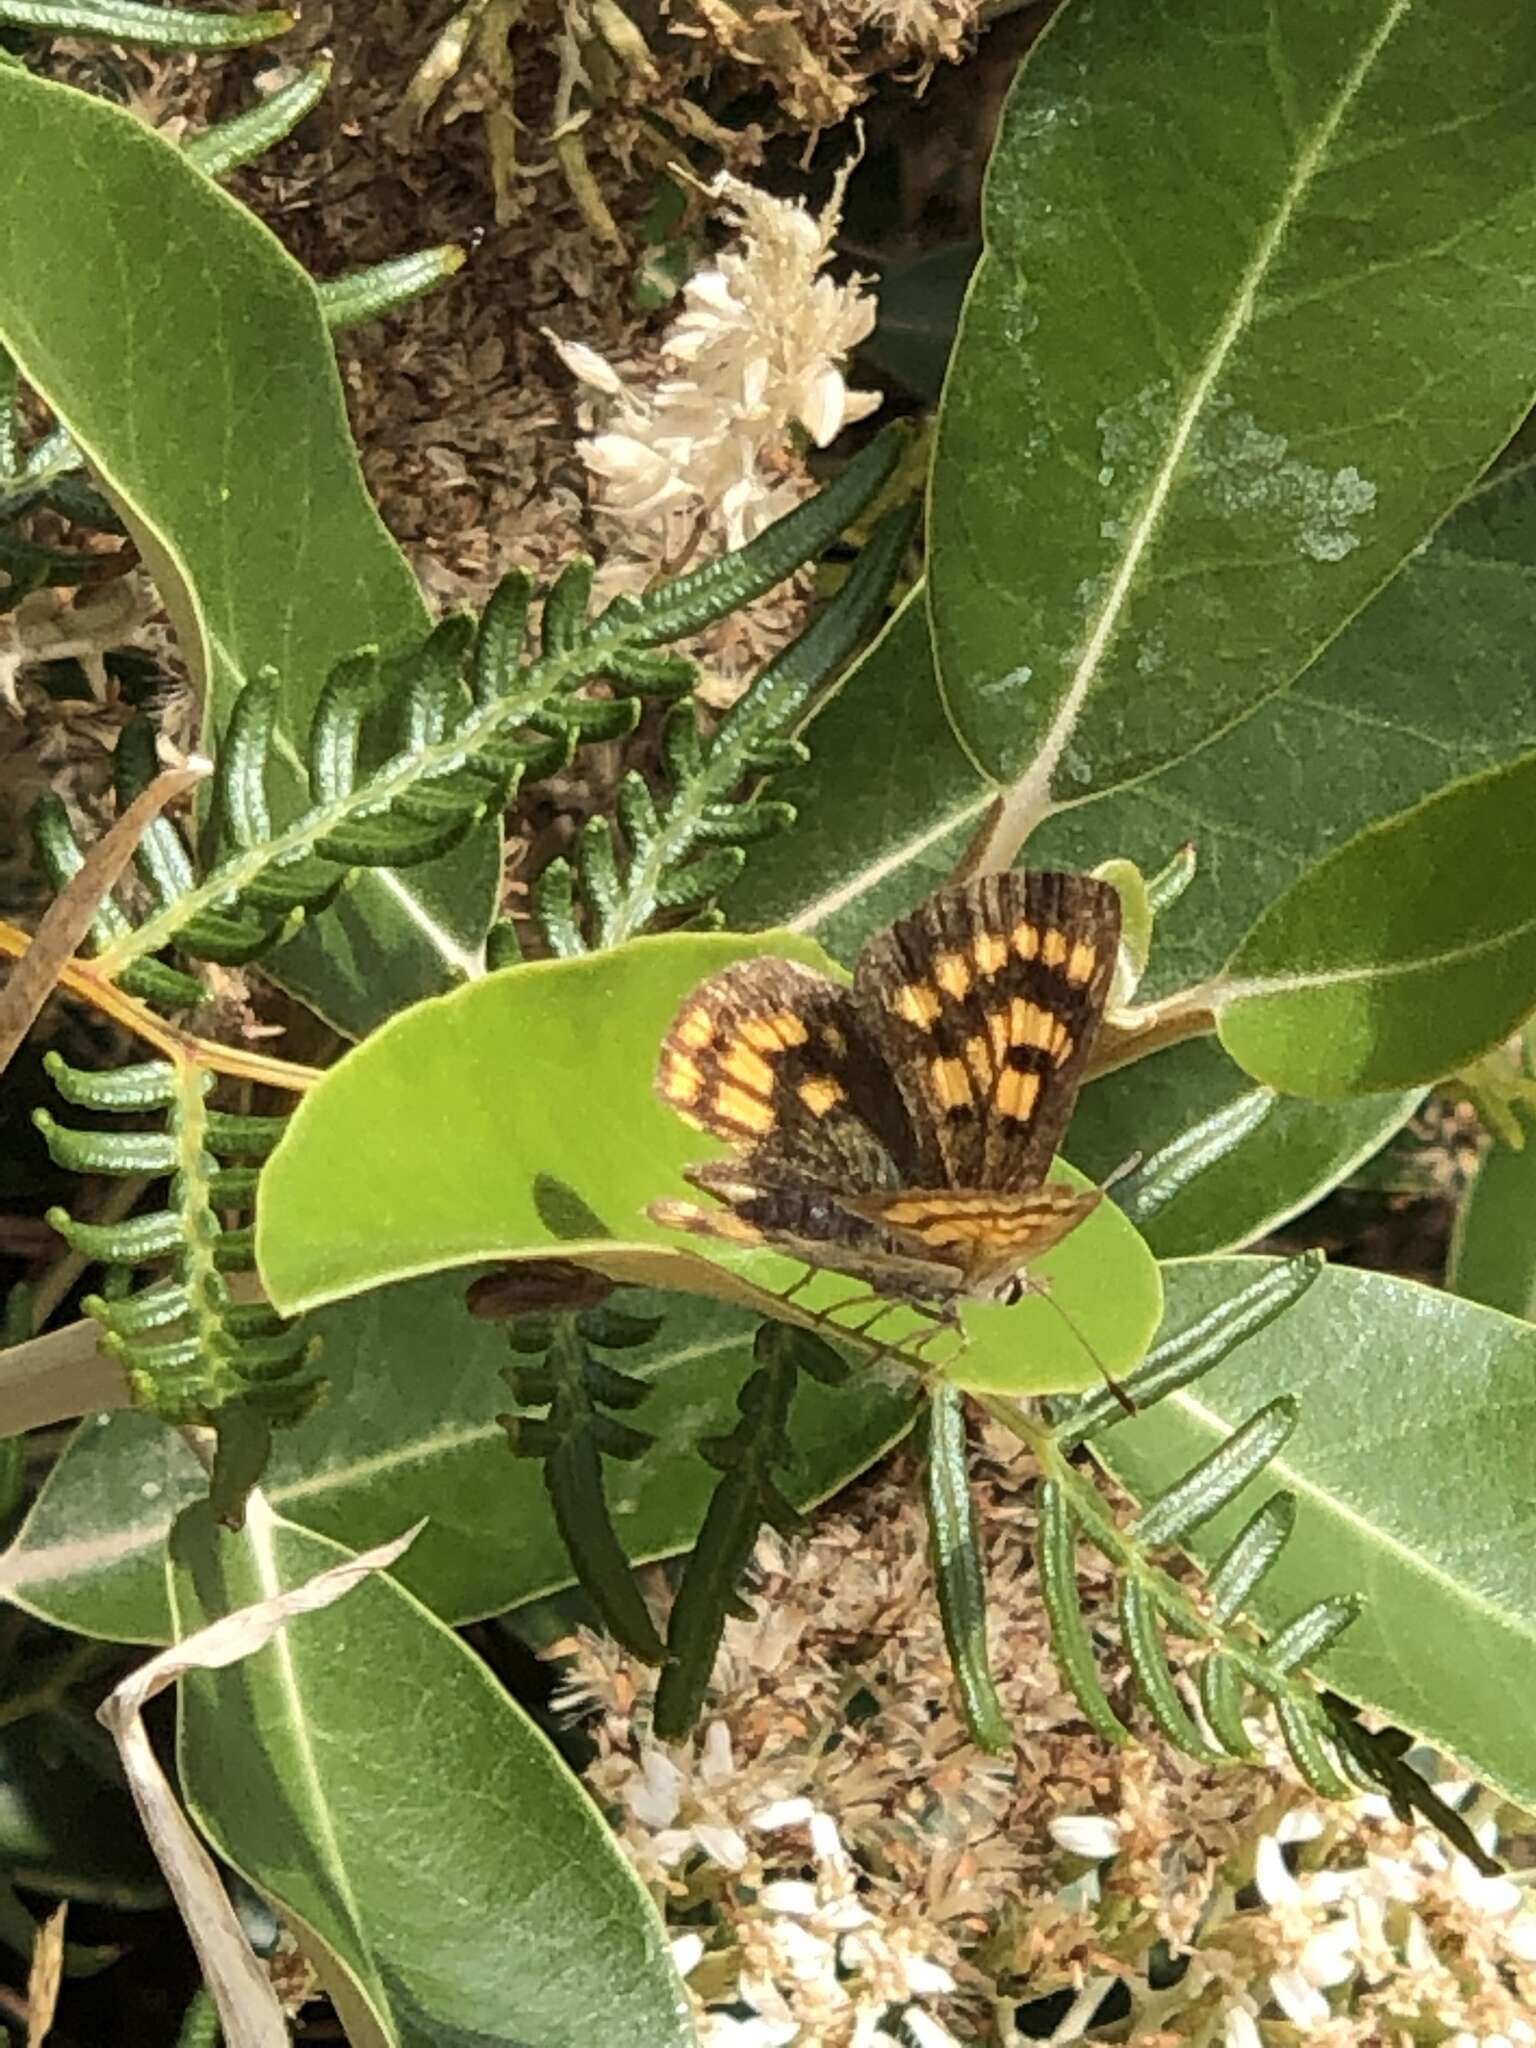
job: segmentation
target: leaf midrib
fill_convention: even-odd
[[[1375,981],[1388,981],[1449,967],[1457,967],[1505,949],[1536,932],[1536,913],[1493,934],[1426,954],[1390,961],[1375,961],[1317,971],[1216,981],[1208,990],[1213,1003],[1222,1008],[1239,1001]]]
[[[298,1502],[365,1484],[402,1467],[428,1463],[503,1437],[503,1427],[492,1417],[473,1424],[460,1424],[371,1456],[323,1466],[289,1483],[278,1479],[264,1490],[271,1505],[280,1516]],[[48,1548],[32,1548],[0,1564],[13,1566],[2,1574],[5,1596],[12,1599],[20,1588],[49,1586],[104,1567],[117,1568],[156,1548],[165,1539],[166,1517],[157,1520],[117,1526],[106,1536]],[[744,1341],[740,1333],[720,1332],[644,1362],[642,1369],[648,1378]]]
[[[1238,341],[1252,324],[1260,289],[1300,208],[1325,161],[1340,126],[1385,47],[1413,4],[1413,0],[1391,0],[1315,129],[1311,141],[1298,152],[1292,176],[1286,184],[1176,418],[1163,460],[1150,480],[1117,571],[1089,633],[1073,676],[1033,760],[1005,795],[992,838],[995,845],[1017,849],[1057,806],[1051,788],[1088,696],[1116,636],[1143,559],[1157,535],[1186,451]],[[956,725],[956,732],[968,755],[972,752]]]

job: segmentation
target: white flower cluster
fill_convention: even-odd
[[[823,275],[839,220],[841,190],[819,217],[724,173],[710,187],[739,236],[737,242],[687,282],[680,312],[661,343],[661,377],[648,386],[626,378],[596,350],[550,336],[566,365],[593,395],[588,431],[578,451],[601,486],[600,508],[624,525],[628,549],[655,566],[688,558],[703,537],[726,547],[739,546],[800,500],[806,489],[790,456],[791,433],[798,425],[816,446],[827,446],[846,424],[875,410],[881,394],[849,390],[842,360],[874,327],[875,303],[857,280],[842,285]]]
[[[1469,1990],[1466,1970],[1443,1958],[1436,1923],[1461,1923],[1487,1951],[1485,1976],[1536,1964],[1536,1915],[1529,1892],[1509,1877],[1486,1875],[1422,1826],[1415,1830],[1401,1854],[1374,1847],[1359,1863],[1292,1872],[1284,1849],[1325,1835],[1326,1817],[1315,1809],[1296,1808],[1257,1843],[1254,1878],[1283,1957],[1268,1973],[1268,1995],[1304,2041],[1322,2040],[1337,2014],[1326,1992],[1374,1987],[1378,2016],[1407,2032],[1432,2021],[1452,2027],[1445,2048],[1536,2048],[1536,2022],[1502,2014],[1493,2031],[1459,2023],[1473,2016],[1477,1990]],[[1228,2005],[1223,2048],[1261,2048],[1267,2036],[1257,2023],[1259,2007],[1251,1994]],[[1353,1803],[1362,1820],[1390,1821],[1388,1802],[1374,1795]],[[1495,1830],[1488,1823],[1476,1831],[1488,1849],[1497,1845]],[[1347,2019],[1338,2022],[1351,2041],[1359,2038]]]
[[[804,1796],[779,1797],[757,1807],[738,1828],[725,1815],[736,1767],[729,1730],[719,1720],[708,1726],[691,1776],[659,1748],[648,1747],[624,1797],[633,1819],[651,1831],[651,1847],[661,1865],[674,1866],[699,1851],[729,1877],[750,1876],[754,1901],[752,1914],[738,1924],[738,1965],[726,2001],[712,1997],[697,2016],[704,2048],[781,2048],[813,2042],[845,2048],[903,2048],[901,2036],[890,2030],[898,2018],[907,2042],[919,2048],[955,2048],[952,2036],[920,2002],[954,1992],[950,1971],[918,1952],[913,1928],[877,1916],[859,1898],[858,1870],[831,1815]],[[797,1847],[791,1861],[814,1876],[765,1877],[763,1838],[803,1834],[809,1853]],[[703,1937],[689,1932],[672,1943],[679,1974],[690,1978],[707,1956]]]

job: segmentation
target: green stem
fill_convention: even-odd
[[[982,1406],[1024,1441],[1039,1462],[1043,1476],[1055,1483],[1080,1526],[1099,1550],[1124,1576],[1136,1582],[1158,1613],[1181,1635],[1221,1649],[1254,1688],[1274,1699],[1279,1685],[1309,1712],[1317,1705],[1313,1693],[1303,1682],[1294,1683],[1240,1638],[1209,1617],[1176,1580],[1149,1560],[1133,1536],[1122,1530],[1105,1507],[1096,1487],[1086,1479],[1059,1445],[1051,1428],[1035,1420],[1020,1404],[1003,1396],[977,1395]]]

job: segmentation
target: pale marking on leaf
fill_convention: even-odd
[[[422,901],[400,878],[396,871],[384,867],[368,871],[390,895],[394,897],[406,915],[429,940],[444,960],[472,980],[482,978],[487,971],[484,947],[470,951],[444,929]]]
[[[305,1710],[304,1691],[295,1674],[290,1630],[284,1628],[269,1645],[280,1671],[280,1690],[287,1704],[300,1781],[308,1786],[314,1826],[324,1860],[354,1928],[360,1931],[369,1925],[352,1885],[347,1860],[333,1820],[333,1802],[326,1794],[324,1777],[316,1760],[311,1733],[312,1718]],[[272,1599],[288,1591],[278,1567],[274,1539],[279,1519],[258,1487],[247,1498],[244,1537],[265,1596]],[[372,1988],[350,1973],[359,1993],[372,2005]],[[300,1531],[324,1547],[335,1541]],[[368,1962],[374,1961],[364,1935],[363,1946]],[[187,1804],[195,1808],[200,1804],[189,1791]]]
[[[1301,154],[1174,424],[1164,459],[1153,478],[1139,515],[1129,529],[1125,550],[1065,695],[1032,763],[1006,794],[985,867],[1008,866],[1031,832],[1055,807],[1050,786],[1131,597],[1142,560],[1157,533],[1185,453],[1237,343],[1252,322],[1259,291],[1299,207],[1306,196],[1351,105],[1390,38],[1409,11],[1413,0],[1391,0],[1375,33],[1368,39],[1308,146]]]

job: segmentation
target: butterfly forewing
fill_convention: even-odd
[[[859,1190],[919,1183],[935,1155],[918,1142],[900,1096],[892,1088],[877,1046],[872,1042],[847,989],[799,963],[764,957],[739,963],[700,985],[683,1006],[663,1043],[656,1084],[660,1096],[691,1123],[762,1160],[780,1162],[774,1180]]]
[[[854,976],[856,1007],[884,1054],[914,1126],[932,1131],[945,1186],[969,1190],[1026,1191],[1042,1181],[1068,1123],[1103,1011],[1117,956],[1121,902],[1113,886],[1079,874],[1013,871],[935,894],[915,913],[869,941]]]

